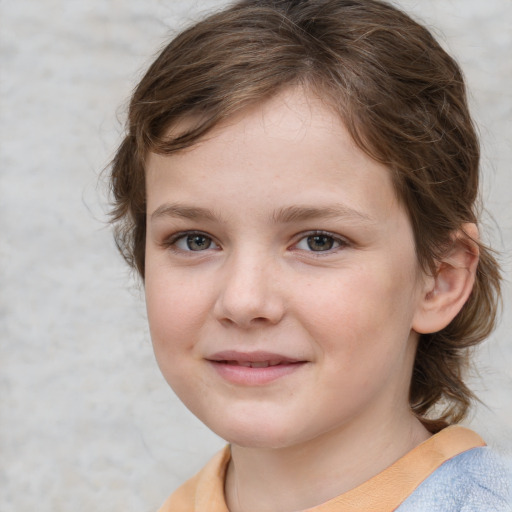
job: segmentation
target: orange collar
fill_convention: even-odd
[[[485,446],[485,442],[474,432],[462,426],[450,426],[436,434],[415,448],[377,475],[355,488],[318,506],[309,509],[305,512],[390,512],[394,510],[431,474],[446,461],[463,452],[476,447]],[[224,497],[224,485],[226,470],[231,457],[229,445],[215,455],[201,471],[172,494],[158,512],[229,512]]]

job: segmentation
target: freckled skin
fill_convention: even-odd
[[[245,111],[214,130],[196,146],[171,156],[149,155],[147,169],[148,219],[145,286],[149,321],[157,361],[167,381],[191,411],[220,436],[237,446],[267,449],[300,447],[347,432],[371,432],[377,429],[410,430],[417,422],[408,408],[408,391],[417,339],[414,329],[415,316],[425,291],[415,255],[413,233],[406,213],[396,200],[388,170],[357,149],[338,117],[317,99],[291,89],[265,103]],[[207,357],[221,350],[270,351],[306,362],[296,371],[262,386],[241,386],[224,380],[211,366]],[[292,207],[331,209],[341,204],[342,214],[276,220],[276,212]],[[212,216],[171,214],[150,216],[165,204],[208,210]],[[331,237],[314,246],[310,237],[321,231]],[[189,232],[206,236],[190,247]]]

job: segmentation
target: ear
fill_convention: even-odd
[[[474,284],[479,257],[478,240],[478,230],[475,224],[469,223],[463,226],[453,234],[451,246],[438,262],[435,275],[426,277],[424,290],[418,307],[414,316],[412,328],[418,333],[423,334],[438,332],[447,326],[460,311],[470,295]]]

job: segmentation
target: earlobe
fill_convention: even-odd
[[[413,320],[413,330],[421,334],[438,332],[447,326],[460,311],[470,295],[474,284],[479,257],[478,240],[478,230],[475,224],[469,223],[463,226],[453,234],[451,247],[442,257],[438,263],[435,275],[425,280],[424,293]]]

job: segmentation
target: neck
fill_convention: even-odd
[[[398,415],[390,422],[380,424],[378,429],[366,430],[359,425],[346,426],[300,445],[275,449],[248,448],[232,445],[232,461],[228,468],[226,483],[226,499],[230,512],[292,512],[316,506],[356,487],[379,473],[430,436],[428,432],[408,410],[405,418]]]

